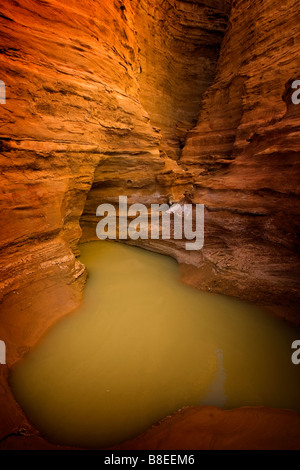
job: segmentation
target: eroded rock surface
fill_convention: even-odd
[[[1,274],[0,338],[6,341],[8,368],[21,358],[59,317],[73,310],[79,305],[86,276],[85,269],[76,258],[83,228],[83,240],[95,239],[95,207],[104,202],[115,202],[120,194],[126,194],[132,202],[154,203],[180,200],[186,192],[206,206],[206,239],[204,251],[188,254],[181,242],[147,242],[145,248],[170,254],[180,262],[185,281],[203,289],[226,293],[266,304],[279,314],[295,322],[300,322],[296,314],[298,261],[296,251],[299,144],[299,107],[290,104],[290,79],[297,78],[297,52],[299,48],[299,31],[296,1],[278,2],[233,1],[229,26],[222,47],[216,75],[215,71],[230,9],[229,1],[132,0],[116,1],[71,0],[67,2],[28,0],[15,1],[3,0],[1,4],[0,27],[1,80],[6,83],[7,101],[0,108],[1,136],[0,175],[1,228],[0,232]],[[27,440],[22,430],[31,428],[12,396],[7,381],[9,368],[1,369],[1,409],[0,438],[12,434],[9,440]]]
[[[300,414],[286,410],[278,410],[261,407],[247,407],[231,410],[223,410],[213,407],[188,407],[167,418],[137,438],[115,447],[116,449],[155,450],[272,450],[280,449],[285,450],[300,450],[300,438],[299,434]]]
[[[214,407],[186,407],[152,427],[147,432],[136,438],[110,448],[109,451],[120,450],[279,450],[300,450],[300,437],[299,433],[300,421],[300,414],[289,410],[279,410],[262,407],[247,407],[231,410],[224,410]],[[32,428],[20,427],[0,442],[0,450],[14,450],[22,449],[31,450],[42,449],[49,450],[72,449],[69,447],[61,446],[48,442]]]
[[[144,195],[162,192],[176,180],[182,187],[188,180],[175,163],[184,134],[196,119],[201,94],[212,82],[222,37],[225,31],[229,6],[227,1],[184,2],[170,1],[69,1],[63,4],[54,1],[23,0],[19,2],[4,0],[1,5],[1,78],[6,84],[7,102],[1,109],[1,288],[1,312],[0,337],[6,341],[8,366],[12,365],[28,351],[55,320],[78,306],[85,280],[85,269],[75,257],[81,232],[79,222],[91,184],[107,187],[106,198],[133,185],[142,187]],[[4,399],[8,393],[5,374],[2,410],[6,417],[1,422],[1,435],[8,434],[19,418],[12,400]],[[194,55],[200,62],[195,68],[188,62]],[[170,156],[163,152],[163,147],[172,148]],[[172,175],[165,180],[165,172]],[[162,184],[157,183],[162,174]],[[188,100],[193,97],[191,107]]]
[[[180,160],[194,176],[194,201],[204,203],[206,207],[206,243],[201,255],[203,259],[202,268],[196,271],[185,267],[186,276],[197,286],[259,302],[269,306],[272,310],[294,322],[299,323],[299,258],[296,253],[299,246],[299,217],[300,107],[291,103],[291,82],[299,75],[299,50],[300,30],[296,18],[297,2],[292,0],[280,5],[268,0],[262,3],[234,0],[228,30],[224,40],[215,81],[204,95],[197,126],[189,135]]]
[[[181,152],[177,159],[170,144],[170,126],[163,128],[160,149],[166,163],[165,171],[156,173],[155,185],[144,179],[146,166],[141,169],[136,161],[134,168],[115,160],[106,161],[98,166],[81,221],[84,231],[82,240],[96,240],[96,207],[103,201],[116,204],[120,193],[128,195],[129,204],[138,201],[148,205],[159,202],[179,201],[185,193],[196,203],[205,204],[205,248],[198,252],[187,252],[182,241],[144,241],[139,243],[150,249],[171,255],[180,263],[184,281],[201,289],[235,296],[261,304],[292,322],[300,324],[298,283],[300,268],[298,252],[299,246],[299,132],[300,106],[291,102],[291,85],[297,76],[300,33],[297,18],[297,1],[292,0],[280,7],[270,1],[260,3],[233,1],[229,25],[222,47],[214,82],[202,96],[197,126],[188,133]],[[168,119],[153,115],[151,104],[146,102],[152,121],[163,119],[168,124]],[[149,82],[141,95],[148,93]],[[180,93],[175,93],[180,107]],[[157,105],[157,114],[161,108]]]

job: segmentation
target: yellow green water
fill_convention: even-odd
[[[55,442],[87,447],[107,446],[137,435],[159,420],[186,405],[208,404],[228,408],[250,405],[262,405],[300,410],[300,367],[291,363],[291,343],[300,336],[297,330],[250,304],[220,295],[202,293],[181,283],[177,263],[171,258],[112,242],[94,242],[81,247],[81,260],[88,268],[89,276],[82,306],[74,313],[64,318],[48,331],[35,349],[12,370],[11,383],[14,394],[33,424],[49,439]]]

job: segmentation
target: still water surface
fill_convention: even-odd
[[[81,261],[87,266],[89,274],[82,306],[75,312],[61,320],[47,332],[35,349],[12,370],[11,379],[13,392],[33,424],[49,439],[55,442],[92,448],[111,445],[137,435],[159,420],[186,405],[213,405],[229,408],[251,405],[262,405],[300,410],[300,367],[291,363],[291,344],[299,335],[298,331],[254,306],[225,296],[203,293],[181,283],[178,265],[171,258],[113,242],[93,242],[81,246]]]

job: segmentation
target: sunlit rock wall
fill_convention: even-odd
[[[66,2],[30,0],[13,1],[3,0],[0,7],[0,29],[1,79],[6,85],[6,104],[0,106],[1,143],[0,166],[0,189],[1,227],[0,231],[1,273],[0,338],[6,341],[8,367],[21,358],[56,319],[77,307],[80,301],[86,276],[85,269],[75,257],[82,229],[79,222],[90,188],[94,206],[122,192],[136,194],[139,187],[141,196],[148,197],[155,192],[159,200],[174,192],[180,196],[190,177],[176,163],[188,128],[195,125],[201,94],[212,83],[229,10],[228,1],[183,2],[175,1],[114,1],[70,0]],[[15,431],[16,425],[26,421],[10,394],[7,382],[7,368],[1,368],[1,389],[4,395],[1,426],[1,436]],[[95,232],[87,209],[81,223],[83,228]],[[99,185],[106,188],[104,192],[96,193]]]

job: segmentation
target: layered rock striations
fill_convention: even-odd
[[[147,205],[181,199],[185,191],[191,184],[193,176],[183,168],[177,164],[187,133],[196,123],[202,94],[213,81],[222,39],[226,28],[230,6],[228,1],[158,1],[144,0],[139,2],[125,2],[122,17],[126,25],[133,27],[136,34],[137,53],[130,64],[139,88],[139,99],[148,116],[157,140],[156,152],[160,152],[158,161],[138,151],[138,136],[128,144],[132,131],[128,129],[128,136],[124,131],[123,142],[109,148],[107,153],[100,160],[95,172],[92,188],[88,195],[83,215],[80,222],[83,232],[82,241],[96,239],[96,208],[101,203],[117,203],[119,195],[127,195],[130,203],[141,202]],[[170,253],[170,248],[157,245],[153,249]]]
[[[230,1],[215,1],[209,0],[204,2],[175,0],[154,2],[150,0],[144,0],[138,3],[138,8],[135,14],[134,21],[140,52],[140,68],[139,81],[141,102],[149,114],[153,126],[161,131],[161,151],[171,158],[178,159],[185,142],[186,132],[196,125],[202,95],[211,83],[214,77],[221,44],[228,21],[228,16],[230,9]]]
[[[188,178],[175,162],[184,133],[196,117],[200,95],[213,79],[219,48],[226,25],[228,1],[211,2],[143,1],[70,1],[66,2],[25,0],[18,2],[4,0],[1,5],[0,23],[1,80],[6,84],[6,104],[1,107],[1,277],[0,338],[5,340],[7,348],[7,362],[10,366],[24,355],[51,324],[60,316],[76,308],[80,301],[85,278],[85,268],[75,257],[81,233],[79,220],[92,184],[106,188],[100,202],[108,200],[120,191],[129,193],[131,183],[147,197],[155,191],[160,199],[167,187],[186,184]],[[2,368],[5,396],[1,435],[8,434],[20,420],[6,382],[7,372]],[[195,52],[202,63],[192,72],[187,59]],[[190,110],[187,98],[195,93],[195,102]],[[169,155],[162,151],[164,147],[173,148]],[[175,125],[180,115],[181,123],[179,132]],[[158,113],[156,109],[157,99],[161,103]],[[208,49],[212,50],[212,58],[208,58]],[[166,115],[175,116],[165,122]],[[163,184],[158,183],[161,174]],[[176,93],[181,104],[179,109]]]
[[[266,304],[279,314],[299,323],[295,310],[297,296],[296,271],[299,265],[296,250],[299,144],[299,108],[290,102],[290,81],[297,78],[297,52],[300,43],[296,0],[288,0],[283,6],[267,0],[263,2],[233,1],[228,29],[220,51],[231,5],[227,0],[158,0],[70,1],[3,0],[0,9],[0,30],[1,78],[6,84],[7,103],[0,106],[1,137],[0,180],[1,228],[0,232],[1,274],[0,338],[6,341],[8,367],[22,357],[60,316],[79,306],[86,277],[85,268],[76,258],[79,241],[96,239],[96,207],[103,202],[115,203],[119,195],[127,195],[130,202],[152,203],[178,201],[188,192],[193,201],[206,204],[205,245],[201,252],[187,253],[180,242],[143,242],[146,248],[170,254],[180,262],[184,280],[200,288],[229,294]],[[4,436],[3,446],[28,434],[36,435],[9,391],[7,366],[1,366],[1,409],[0,438]]]
[[[200,110],[197,124],[180,142],[170,138],[172,126],[170,120],[163,113],[164,105],[168,111],[168,99],[155,103],[156,114],[152,111],[150,100],[146,100],[150,84],[157,80],[155,88],[162,93],[159,80],[142,73],[140,79],[142,100],[149,111],[150,122],[161,126],[160,152],[166,163],[165,170],[156,174],[154,186],[144,180],[145,167],[140,170],[138,163],[124,171],[120,160],[113,162],[112,175],[108,173],[112,160],[102,163],[98,166],[81,221],[83,240],[96,239],[96,208],[102,201],[116,203],[119,193],[128,195],[130,203],[138,201],[148,205],[158,202],[180,201],[186,192],[194,203],[205,203],[205,242],[203,250],[191,253],[185,251],[184,243],[177,241],[139,241],[143,246],[175,257],[180,263],[184,281],[201,289],[232,295],[264,305],[280,316],[299,324],[299,295],[298,282],[300,270],[298,253],[299,213],[299,132],[300,106],[291,102],[291,83],[297,78],[299,41],[299,28],[297,20],[297,2],[292,0],[279,8],[272,2],[257,3],[233,1],[229,25],[223,43],[214,82],[201,97]],[[177,99],[179,112],[182,112],[181,95],[173,86],[174,95],[165,93],[165,97]],[[183,121],[177,120],[175,127],[183,129]],[[196,60],[197,66],[204,61],[202,56]],[[176,109],[170,115],[179,119]],[[190,83],[186,74],[182,83]],[[178,45],[173,52],[178,58]],[[148,68],[156,62],[152,59]],[[182,62],[182,73],[186,70]],[[159,125],[161,119],[166,125]]]
[[[291,85],[299,73],[299,52],[300,30],[297,18],[297,2],[292,0],[279,5],[271,1],[254,2],[250,1],[233,1],[229,25],[222,49],[214,84],[204,94],[197,126],[190,132],[180,160],[194,176],[194,201],[204,203],[206,207],[206,243],[201,253],[203,266],[196,271],[185,267],[187,278],[200,287],[240,297],[267,305],[274,311],[292,321],[299,323],[299,258],[297,254],[299,246],[299,218],[300,106],[291,102]]]
[[[74,258],[81,233],[79,219],[92,183],[93,189],[89,196],[94,205],[123,192],[139,197],[137,187],[146,198],[156,192],[159,199],[167,193],[166,187],[184,186],[188,181],[188,175],[171,160],[179,152],[180,142],[175,142],[179,116],[190,128],[196,117],[201,94],[212,82],[219,48],[226,25],[228,2],[194,2],[160,1],[124,2],[69,2],[63,6],[54,1],[44,2],[25,0],[19,3],[7,1],[2,5],[1,28],[2,77],[7,89],[7,104],[1,108],[2,224],[1,236],[3,315],[4,324],[9,314],[9,323],[21,331],[34,318],[38,323],[53,317],[56,311],[66,311],[78,304],[78,286],[84,278],[84,267]],[[190,62],[194,53],[200,62],[195,69]],[[162,147],[173,147],[169,155],[163,153]]]

